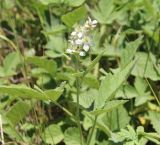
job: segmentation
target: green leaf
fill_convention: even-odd
[[[92,105],[94,100],[95,100],[96,95],[98,95],[98,94],[97,90],[93,89],[89,89],[91,90],[85,92],[81,94],[80,95],[79,101],[80,105],[84,107],[84,108],[88,108],[92,106],[90,105]],[[74,97],[74,101],[76,102],[76,97]]]
[[[150,58],[148,54],[143,52],[138,52],[137,54],[136,52],[135,58],[137,61],[137,62],[133,70],[132,71],[132,75],[142,77],[150,78],[152,80],[160,80],[160,76],[159,75],[154,67],[154,65]],[[156,58],[152,55],[151,57],[155,58],[154,59]]]
[[[65,0],[65,3],[69,4],[68,5],[76,7],[82,5],[83,4],[85,0]]]
[[[152,123],[153,127],[157,132],[158,133],[160,134],[160,113],[158,112],[153,111],[149,111],[149,118],[151,121],[151,125]]]
[[[149,91],[148,93],[147,90],[148,86],[146,82],[143,78],[137,77],[136,77],[134,85],[138,93],[138,97],[137,95],[135,102],[135,106],[138,106],[143,104],[147,102],[147,100],[151,99],[151,95]]]
[[[140,37],[134,41],[130,42],[126,44],[126,48],[122,50],[121,55],[121,66],[122,68],[126,66],[129,62],[131,62],[139,46],[142,42],[142,38],[144,37]]]
[[[4,69],[3,67],[4,71],[4,75],[7,76],[14,75],[16,72],[17,65],[20,63],[20,59],[18,53],[14,52],[10,53],[9,53],[5,58],[3,62]]]
[[[115,97],[116,98],[117,98],[129,99],[134,98],[138,96],[137,90],[132,86],[127,84],[122,86],[117,90]]]
[[[56,90],[49,90],[44,92],[40,92],[36,90],[25,86],[17,85],[11,85],[9,86],[0,86],[0,94],[8,94],[10,96],[18,97],[29,98],[41,100],[53,100],[53,101],[57,100],[60,95],[61,95],[62,91],[63,90],[54,89]]]
[[[114,95],[116,92],[120,87],[123,83],[128,77],[131,71],[132,70],[135,63],[135,61],[132,62],[125,67],[124,69],[117,73],[113,75],[112,74],[108,74],[105,78],[106,79],[102,80],[99,90],[99,96],[96,97],[96,101],[95,102],[96,108],[102,108],[105,104],[105,102],[111,100],[114,96]]]
[[[112,111],[102,114],[99,116],[98,115],[98,119],[97,123],[99,124],[99,128],[105,132],[107,136],[108,134],[109,133],[104,130],[107,126],[111,131],[116,131],[126,127],[129,124],[130,118],[128,114],[128,113],[125,108],[122,105],[117,108],[114,108]]]
[[[63,89],[59,87],[60,88],[52,89],[51,89],[43,92],[47,95],[45,96],[48,96],[49,99],[53,101],[57,101],[62,94],[63,93]]]
[[[99,87],[99,82],[94,75],[88,74],[90,75],[86,75],[83,80],[83,83],[87,85],[89,88],[93,88],[98,89]]]
[[[127,100],[114,100],[112,101],[108,101],[105,105],[103,109],[98,109],[94,111],[91,112],[91,114],[96,115],[100,115],[100,114],[109,112],[123,104],[127,102]]]
[[[64,136],[60,127],[61,126],[59,126],[55,124],[53,124],[49,125],[49,126],[45,128],[44,132],[42,133],[42,137],[44,141],[48,144],[57,144],[63,140]]]
[[[69,27],[71,27],[76,23],[85,17],[87,12],[85,7],[83,6],[80,7],[74,10],[73,11],[66,14],[62,16],[62,21]]]
[[[91,63],[90,65],[89,63],[89,67],[88,65],[85,71],[84,74],[85,75],[89,72],[91,71],[101,58],[103,54],[105,51],[103,51],[98,55],[97,56]]]
[[[94,17],[101,23],[109,23],[109,21],[111,18],[111,14],[113,13],[114,7],[113,0],[100,0],[98,4],[98,8],[94,9],[96,10],[91,10],[91,13],[93,16]]]
[[[80,135],[78,129],[74,127],[70,128],[69,127],[66,131],[65,129],[64,137],[64,141],[66,145],[80,145]]]
[[[40,57],[34,56],[33,57],[29,57],[27,58],[27,62],[35,65],[46,70],[49,74],[53,76],[57,70],[57,65],[55,61]]]
[[[13,124],[13,126],[20,122],[29,112],[31,108],[31,106],[24,101],[19,101],[13,105],[9,110],[9,111],[6,112],[5,115],[6,118],[10,120],[9,121]]]
[[[41,4],[45,5],[54,4],[59,4],[63,2],[63,0],[38,0]]]

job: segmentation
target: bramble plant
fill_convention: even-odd
[[[160,144],[160,79],[160,0],[153,0],[91,0],[93,1],[82,0],[0,0],[0,97],[0,144],[5,145],[156,145]]]

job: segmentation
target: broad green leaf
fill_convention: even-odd
[[[126,66],[130,61],[132,61],[133,58],[139,46],[142,42],[142,37],[140,37],[134,41],[132,41],[126,44],[126,48],[122,50],[121,55],[121,66],[122,68]]]
[[[35,65],[46,70],[49,74],[53,76],[57,70],[57,65],[55,61],[40,57],[34,56],[33,57],[29,57],[27,58],[27,62]]]
[[[45,5],[54,4],[59,4],[63,2],[63,0],[38,0],[41,4]]]
[[[127,100],[114,100],[112,101],[108,101],[105,105],[103,109],[98,109],[91,112],[91,114],[96,115],[100,115],[100,114],[109,112],[123,104],[127,102]]]
[[[89,88],[93,88],[98,89],[99,87],[99,82],[96,78],[95,76],[90,74],[90,75],[85,76],[83,80],[83,83],[87,85]]]
[[[143,52],[138,52],[137,54],[136,52],[135,58],[137,61],[135,66],[133,70],[132,71],[132,75],[142,77],[150,78],[152,80],[160,80],[160,76],[159,75],[154,67],[154,65],[152,61],[150,59],[149,55],[147,53]],[[151,57],[155,58],[154,57],[153,54]]]
[[[119,98],[128,99],[134,98],[138,96],[137,90],[132,86],[130,85],[124,85],[120,87],[117,91],[115,95],[115,98]]]
[[[49,35],[48,38],[47,44],[45,46],[46,49],[50,50],[52,50],[48,52],[51,53],[47,55],[50,57],[51,56],[52,58],[56,58],[57,56],[61,56],[64,51],[64,50],[67,46],[66,44],[66,40],[63,35],[59,34],[55,34],[57,35]],[[45,52],[46,54],[48,53],[46,52]]]
[[[105,51],[101,52],[91,63],[91,65],[90,63],[88,67],[87,65],[87,68],[84,73],[85,76],[87,73],[91,71],[101,58],[102,56]]]
[[[82,5],[83,4],[85,0],[65,0],[65,3],[69,4],[68,5],[76,7]]]
[[[57,144],[63,140],[64,136],[60,127],[61,126],[59,126],[55,124],[53,124],[49,125],[49,126],[45,128],[44,132],[42,133],[42,137],[44,141],[48,144]]]
[[[64,141],[66,145],[80,145],[80,135],[78,129],[79,128],[71,127],[73,128],[69,128],[65,130],[64,137]]]
[[[53,101],[57,101],[63,92],[63,89],[59,87],[60,88],[52,89],[45,91],[43,92],[47,95],[45,96],[49,96],[47,97],[49,98]]]
[[[62,93],[62,90],[54,89],[56,90],[49,90],[45,92],[43,92],[43,93],[31,88],[25,86],[17,85],[12,85],[8,86],[0,86],[0,94],[8,94],[10,96],[18,97],[29,98],[41,100],[53,100],[53,101],[57,100]]]
[[[100,0],[98,6],[98,8],[94,10],[91,10],[91,13],[93,16],[94,17],[101,23],[107,23],[111,17],[110,17],[113,12],[114,8],[113,0]]]
[[[149,118],[151,121],[151,125],[152,123],[153,127],[157,132],[158,133],[160,134],[160,113],[155,111],[149,111]]]
[[[29,104],[24,101],[18,101],[17,103],[12,106],[9,110],[9,111],[6,112],[5,115],[6,118],[9,119],[10,122],[14,125],[15,125],[21,121],[29,112],[31,108],[31,106]]]
[[[103,129],[107,127],[112,131],[116,131],[126,127],[129,124],[130,118],[128,114],[128,113],[125,108],[122,105],[117,108],[114,108],[112,111],[102,114],[98,117],[97,123],[99,124],[99,128],[102,130],[106,133],[107,136],[108,134],[108,132],[105,132],[105,130]]]
[[[82,19],[85,18],[87,12],[85,7],[83,6],[80,7],[74,10],[73,11],[66,14],[62,16],[62,20],[67,26],[71,27],[76,23]]]
[[[115,75],[109,74],[105,77],[106,78],[102,80],[99,90],[99,96],[96,97],[95,105],[97,105],[94,107],[98,108],[102,108],[105,104],[105,102],[111,100],[114,96],[114,95],[116,92],[120,87],[123,83],[128,77],[131,71],[132,70],[135,63],[135,61],[134,61],[129,64],[122,70],[117,73],[113,74]]]
[[[85,107],[83,108],[87,108],[91,107],[91,104],[92,106],[94,99],[95,101],[95,97],[98,95],[98,91],[94,89],[90,89],[89,91],[85,91],[85,92],[80,94],[79,102],[81,106]],[[76,102],[76,96],[73,97],[74,102]]]
[[[3,62],[3,68],[5,77],[6,76],[14,75],[16,72],[17,65],[20,63],[20,59],[18,53],[14,52],[10,53],[9,53],[5,58]]]
[[[82,5],[85,0],[75,0],[77,1],[73,0],[38,0],[41,4],[45,5],[56,4],[63,4],[63,3],[68,5],[71,6],[76,7],[81,5],[81,3]]]
[[[138,95],[136,98],[135,102],[135,106],[138,106],[143,104],[147,102],[147,100],[151,99],[151,95],[149,91],[148,93],[147,90],[148,86],[146,82],[143,78],[137,77],[136,76],[134,85],[137,91]]]
[[[14,127],[15,126],[8,125],[4,125],[3,128],[4,133],[8,135],[9,135],[10,138],[17,141],[22,141],[23,140],[21,136],[21,133],[17,131]]]

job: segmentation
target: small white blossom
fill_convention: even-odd
[[[71,34],[71,36],[75,36],[77,32],[75,31],[74,30]]]
[[[85,52],[81,51],[79,53],[80,56],[85,56],[86,55]]]
[[[71,48],[70,50],[69,48],[65,51],[70,54],[73,52]]]
[[[94,28],[96,27],[97,23],[97,21],[95,20],[92,21],[91,18],[87,18],[89,19],[83,24],[85,25],[78,25],[71,34],[70,37],[69,41],[70,45],[69,47],[71,47],[65,51],[67,51],[67,53],[74,54],[72,53],[77,53],[81,56],[85,56],[86,54],[89,50],[92,45],[92,40],[90,35],[90,31]]]
[[[76,39],[78,40],[75,40],[75,43],[78,45],[80,45],[84,42],[80,39]]]
[[[85,24],[85,27],[88,28],[95,28],[98,22],[96,21],[98,20],[93,20],[93,22],[89,16],[88,19]]]
[[[80,32],[78,34],[78,38],[82,38],[83,34],[84,33]]]
[[[89,50],[90,46],[88,44],[84,44],[83,47],[83,51],[84,49],[87,53]]]

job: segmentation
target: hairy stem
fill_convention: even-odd
[[[83,135],[80,122],[80,108],[79,101],[80,87],[80,80],[77,76],[76,79],[76,83],[77,95],[76,93],[77,101],[76,99],[77,107],[77,113],[76,111],[77,115],[76,113],[77,120],[77,124],[79,131],[80,137],[80,141],[81,145],[83,145]],[[76,71],[79,72],[79,56],[76,56]]]
[[[1,140],[2,145],[5,145],[3,132],[2,119],[0,114],[0,128]]]
[[[91,132],[90,133],[87,141],[87,145],[90,145],[91,140],[95,129],[98,116],[96,115],[93,123],[93,127],[91,128]]]

